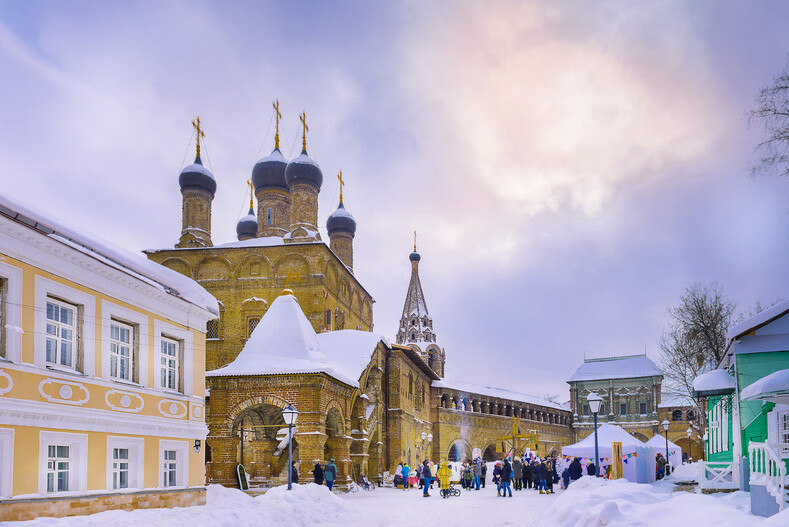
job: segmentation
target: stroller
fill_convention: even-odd
[[[359,485],[363,490],[368,491],[375,490],[375,487],[373,483],[369,481],[369,480],[366,476],[362,475],[360,479]]]
[[[454,483],[450,483],[449,488],[447,489],[441,489],[439,494],[443,497],[441,498],[446,498],[454,496],[460,496],[462,490],[454,488]]]

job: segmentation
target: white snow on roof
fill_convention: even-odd
[[[325,373],[346,384],[357,387],[359,378],[369,363],[373,352],[378,343],[382,341],[388,346],[388,341],[383,337],[374,333],[352,330],[345,330],[316,334],[293,294],[283,294],[276,299],[258,324],[242,350],[233,362],[221,368],[206,373],[207,377],[303,373]]]
[[[461,381],[452,380],[444,378],[436,381],[432,381],[432,386],[450,389],[461,393],[470,394],[475,394],[504,399],[558,409],[564,409],[561,404],[551,402],[531,395],[500,388],[478,385]]]
[[[726,335],[727,340],[733,339],[741,335],[749,332],[754,328],[759,326],[776,318],[789,311],[789,299],[775,305],[749,318],[744,321],[729,328]]]
[[[658,406],[659,408],[680,407],[689,406],[693,403],[685,397],[684,397],[662,393],[661,396],[661,402]]]
[[[188,172],[194,172],[201,173],[213,179],[215,178],[212,173],[201,164],[195,163],[184,167],[181,171],[181,173]]]
[[[317,167],[318,166],[316,162],[307,155],[305,153],[301,153],[300,155],[290,161],[289,163],[307,164],[311,164]]]
[[[214,246],[214,248],[232,248],[255,247],[279,246],[284,244],[283,238],[279,236],[267,236],[265,237],[258,237],[249,239],[242,241],[236,241]]]
[[[635,356],[627,356],[589,359],[585,359],[583,364],[577,369],[568,382],[611,379],[632,378],[655,376],[661,376],[662,372],[645,354]]]
[[[722,390],[735,390],[735,378],[725,370],[721,369],[717,369],[698,376],[693,380],[693,389],[697,392],[704,392]]]
[[[351,219],[355,219],[354,218],[350,212],[346,209],[344,207],[339,207],[333,211],[330,215],[331,218],[343,217]]]
[[[149,260],[141,254],[130,251],[98,236],[76,231],[48,215],[10,198],[4,194],[0,194],[0,212],[6,213],[33,228],[38,229],[44,234],[69,246],[133,276],[180,299],[193,304],[215,315],[220,314],[216,299],[195,281],[175,271]]]
[[[785,404],[789,404],[789,369],[784,369],[772,373],[758,380],[741,391],[741,399],[747,399],[758,398],[768,400]]]
[[[274,149],[270,154],[266,156],[259,159],[256,163],[257,164],[264,162],[271,161],[279,161],[287,163],[287,161],[282,154],[278,149]]]
[[[618,426],[606,423],[602,423],[597,427],[598,448],[600,457],[610,457],[612,449],[612,442],[622,442],[622,453],[626,454],[634,452],[636,448],[647,446],[642,442]],[[595,447],[595,434],[591,434],[575,444],[562,447],[562,454],[567,455],[581,457],[594,457]]]

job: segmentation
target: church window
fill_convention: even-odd
[[[271,208],[267,208],[267,225],[270,226],[272,225],[272,210]]]
[[[214,319],[207,322],[206,335],[206,339],[218,339],[219,331],[219,323],[218,319]]]
[[[678,421],[682,420],[682,412],[679,410],[674,410],[672,413],[672,420],[674,421]]]
[[[412,341],[416,340],[416,334],[414,333],[411,334],[411,339]]]
[[[626,415],[627,413],[627,404],[625,403],[620,403],[620,415]]]
[[[260,317],[252,317],[248,319],[248,339],[252,334],[256,327],[260,321]]]
[[[687,412],[687,420],[691,421],[694,420],[695,415],[692,409]]]
[[[647,405],[645,402],[641,402],[640,404],[639,402],[639,413],[642,415],[646,415],[647,413]]]
[[[425,389],[424,385],[421,385],[421,401],[423,405],[425,402]]]
[[[585,416],[589,416],[590,414],[590,409],[588,404],[584,404],[583,407],[583,415]]]
[[[414,380],[413,376],[410,372],[409,375],[409,385],[408,392],[409,398],[413,399],[413,388]]]
[[[325,313],[325,324],[327,328],[327,329],[331,330],[332,328],[332,313],[331,309],[327,309]]]

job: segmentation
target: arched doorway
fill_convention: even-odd
[[[466,441],[462,439],[457,439],[459,440],[454,441],[450,447],[448,453],[448,460],[456,462],[465,460],[471,457],[471,450]]]
[[[251,406],[243,411],[234,419],[231,430],[231,436],[239,438],[235,461],[244,465],[251,482],[277,480],[283,474],[287,478],[286,468],[288,455],[287,446],[287,434],[288,430],[279,407],[268,403],[263,403]],[[294,460],[298,461],[298,446],[294,438],[292,445]],[[294,426],[293,433],[297,430]]]
[[[495,445],[491,444],[483,451],[483,457],[482,455],[483,462],[491,462],[496,461],[496,454]]]

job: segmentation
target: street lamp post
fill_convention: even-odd
[[[283,419],[288,426],[288,468],[287,466],[288,474],[288,490],[292,490],[292,428],[295,424],[299,412],[297,410],[292,404],[289,404],[282,412]]]
[[[692,458],[691,457],[691,437],[693,433],[693,429],[689,427],[686,432],[686,433],[688,437],[688,463],[690,463]]]
[[[663,428],[665,433],[666,451],[666,456],[667,468],[666,475],[668,475],[669,471],[668,469],[671,465],[669,461],[669,454],[668,439],[667,435],[670,425],[668,420],[664,419],[664,420],[661,424]]]
[[[587,396],[587,400],[594,417],[595,452],[595,459],[594,463],[595,471],[595,477],[599,476],[599,452],[598,443],[597,420],[597,415],[600,409],[602,402],[602,398],[594,392],[592,392]]]

